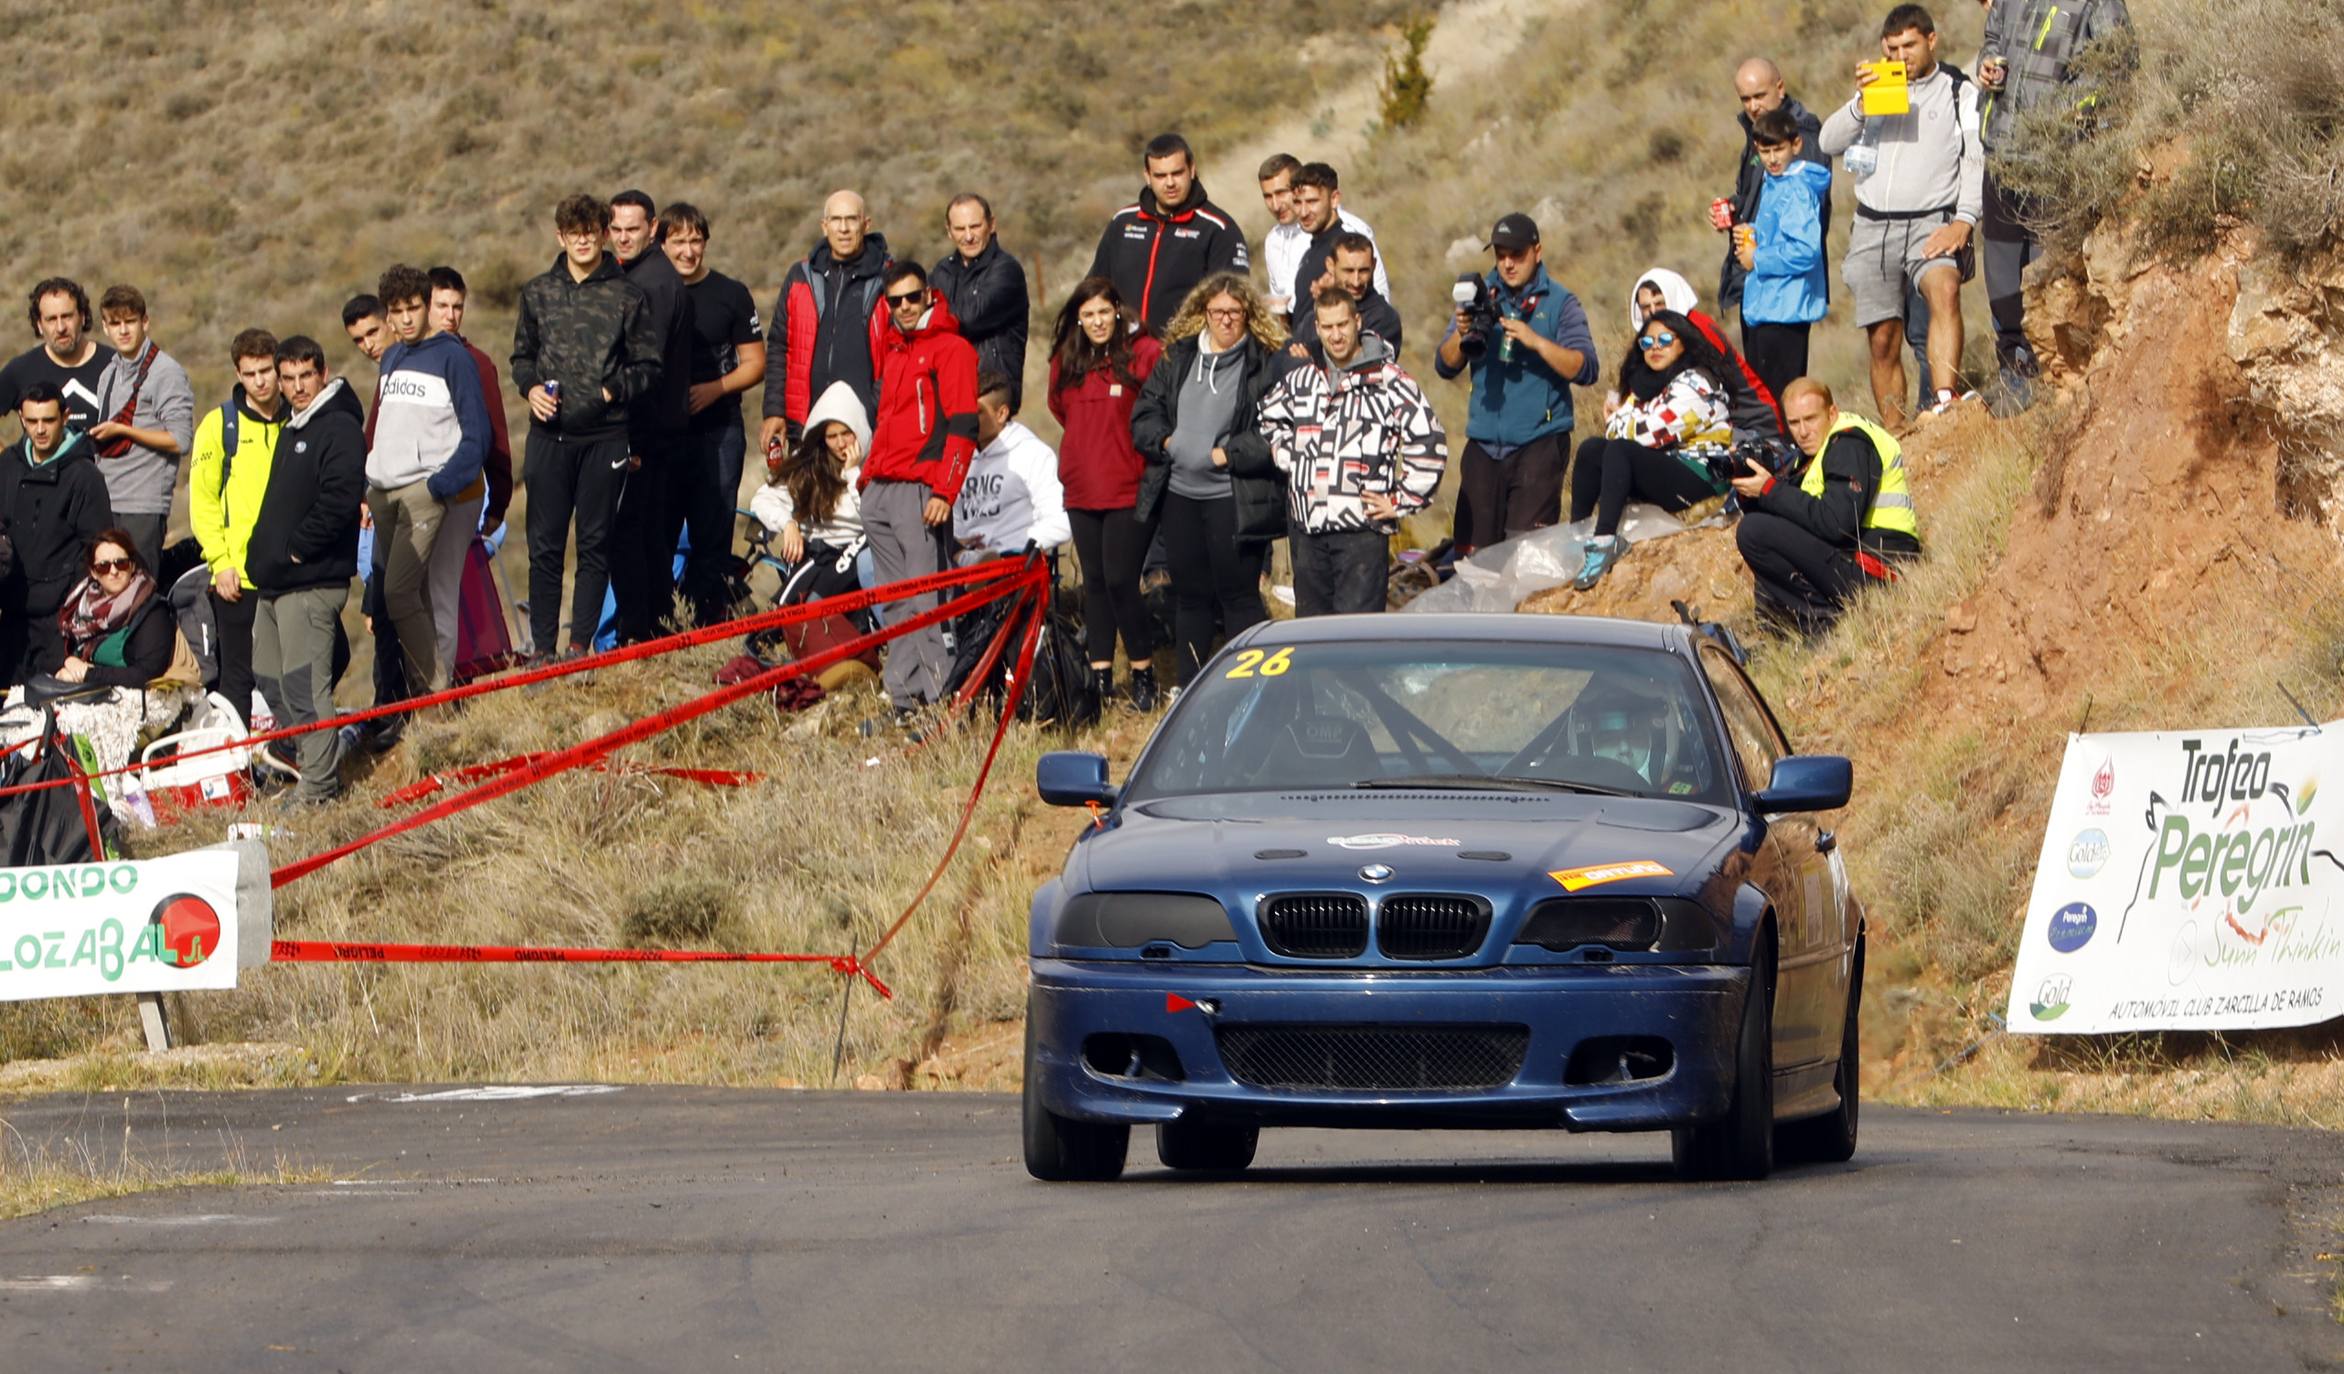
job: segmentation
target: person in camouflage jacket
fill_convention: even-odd
[[[643,291],[625,278],[602,242],[612,217],[608,203],[581,193],[562,202],[555,215],[562,257],[523,287],[510,364],[513,381],[528,402],[533,420],[524,457],[532,639],[540,653],[552,653],[565,642],[559,638],[564,556],[574,518],[578,561],[567,645],[577,651],[592,643],[608,584],[610,528],[627,474],[638,460],[629,443],[628,403],[656,387],[662,368],[662,340],[654,329]]]
[[[1258,422],[1277,468],[1289,476],[1288,500],[1297,615],[1376,611],[1384,608],[1389,537],[1402,517],[1428,505],[1446,469],[1446,436],[1419,384],[1400,367],[1386,342],[1361,328],[1357,305],[1340,287],[1328,287],[1315,297],[1319,336],[1310,365],[1296,367],[1271,388],[1261,403]]]

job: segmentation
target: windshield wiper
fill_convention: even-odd
[[[1504,774],[1419,774],[1364,779],[1352,784],[1355,790],[1393,789],[1526,790],[1559,791],[1591,795],[1629,797],[1635,794],[1619,789],[1575,781]]]

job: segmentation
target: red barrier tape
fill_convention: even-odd
[[[282,887],[356,851],[513,792],[771,688],[782,681],[813,672],[909,632],[951,619],[1005,595],[1046,596],[1047,573],[1039,562],[1008,565],[1014,572],[998,586],[985,586],[881,630],[841,642],[817,654],[783,664],[642,719],[604,735],[549,754],[359,838],[279,868],[272,875],[272,887]],[[994,746],[997,751],[1001,735],[997,730]],[[1016,689],[1009,700],[1014,708]]]
[[[892,992],[849,955],[514,946],[447,945],[307,940],[273,940],[271,947],[272,962],[457,963],[824,963],[839,973],[864,977],[885,997]]]
[[[1026,565],[1013,560],[996,560],[858,591],[761,612],[723,624],[684,631],[666,637],[484,681],[477,681],[433,694],[343,714],[309,724],[286,726],[226,743],[90,774],[93,779],[111,778],[211,754],[221,753],[411,712],[738,637],[801,622],[962,586],[985,587],[993,593],[975,604],[1013,594],[1022,578],[1034,576]],[[74,784],[71,779],[51,779],[0,787],[0,798]]]
[[[391,792],[376,803],[380,809],[391,809],[423,800],[446,789],[450,784],[476,781],[515,770],[545,757],[543,752],[531,752],[488,763],[467,765],[439,774],[433,774]],[[764,781],[767,775],[756,771],[707,769],[605,760],[593,764],[593,770],[631,776],[659,776],[698,783],[706,786],[743,787]]]

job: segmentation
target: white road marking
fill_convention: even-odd
[[[580,1084],[576,1085],[505,1085],[459,1088],[426,1093],[354,1094],[345,1099],[350,1103],[372,1100],[396,1103],[497,1101],[511,1101],[553,1097],[580,1097],[622,1092],[622,1085]]]
[[[173,1285],[171,1280],[134,1280],[126,1276],[110,1279],[88,1275],[75,1274],[0,1278],[0,1292],[86,1292],[98,1290],[155,1293],[169,1292]]]
[[[268,1215],[200,1214],[137,1216],[121,1214],[95,1214],[82,1218],[83,1222],[103,1224],[171,1227],[209,1225],[263,1225],[275,1223],[280,1218]]]

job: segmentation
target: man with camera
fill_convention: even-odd
[[[1469,528],[1460,530],[1459,544],[1477,549],[1558,521],[1574,419],[1570,387],[1594,384],[1600,365],[1582,303],[1545,273],[1539,229],[1527,214],[1510,213],[1496,222],[1489,243],[1496,269],[1486,275],[1460,277],[1452,293],[1458,309],[1434,359],[1439,376],[1452,379],[1469,370],[1472,378],[1466,444],[1462,458],[1459,502],[1470,510]]]
[[[1871,581],[1896,581],[1892,563],[1917,557],[1921,551],[1916,510],[1896,439],[1878,425],[1838,409],[1829,388],[1809,376],[1788,385],[1782,403],[1793,440],[1810,459],[1796,480],[1784,481],[1751,459],[1732,483],[1746,510],[1735,531],[1738,548],[1754,577],[1758,612],[1805,635],[1820,635],[1832,625],[1852,593]]]

